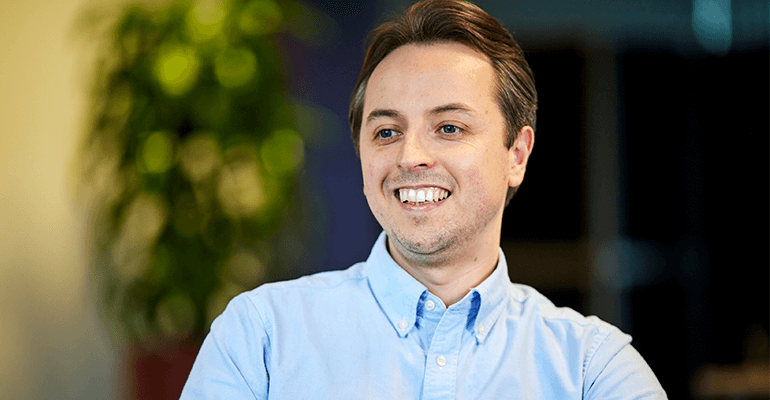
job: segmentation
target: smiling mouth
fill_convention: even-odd
[[[433,187],[425,187],[421,188],[403,188],[395,190],[394,195],[399,199],[401,203],[415,205],[420,205],[440,202],[447,198],[452,194],[449,191],[441,188]]]

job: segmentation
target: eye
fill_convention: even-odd
[[[453,135],[459,132],[460,132],[460,128],[457,127],[453,125],[445,125],[440,128],[441,133],[447,134],[449,135]]]
[[[400,133],[392,129],[382,129],[376,133],[377,138],[382,139],[389,139],[400,134]]]

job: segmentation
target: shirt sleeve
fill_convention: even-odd
[[[205,339],[181,395],[181,400],[214,399],[267,399],[268,394],[269,378],[266,366],[270,343],[263,321],[254,305],[246,295],[242,294],[233,299],[222,314],[214,320],[210,332]]]
[[[635,348],[628,343],[624,344],[617,352],[611,349],[616,346],[604,343],[591,360],[586,376],[587,389],[584,398],[608,400],[612,399],[635,400],[639,399],[662,400],[667,399],[667,395],[649,366]]]

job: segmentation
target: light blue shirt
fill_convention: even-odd
[[[666,399],[665,393],[647,364],[630,343],[631,337],[595,317],[585,317],[568,308],[558,308],[531,287],[511,283],[502,249],[495,272],[450,308],[396,264],[387,251],[383,231],[366,262],[358,263],[346,270],[321,273],[286,282],[267,284],[234,298],[213,324],[196,360],[182,394],[181,399],[473,399]]]

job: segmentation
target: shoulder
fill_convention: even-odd
[[[365,263],[361,262],[354,265],[347,269],[343,270],[322,272],[305,276],[292,280],[276,282],[264,284],[250,291],[244,293],[243,296],[254,301],[258,301],[265,298],[296,295],[311,295],[315,293],[324,294],[353,286],[357,286],[368,279],[363,271]]]
[[[331,304],[343,302],[348,298],[360,296],[363,292],[368,291],[368,279],[364,271],[365,263],[356,264],[345,270],[322,272],[302,277],[297,279],[264,284],[250,291],[245,292],[235,297],[231,302],[231,306],[252,308],[258,314],[263,323],[269,324],[269,320],[274,319],[275,313],[284,310],[289,313],[295,313],[301,309],[305,312],[311,311],[315,308],[328,306]]]
[[[509,312],[519,319],[526,320],[526,327],[542,341],[555,345],[570,352],[579,351],[583,356],[582,362],[583,371],[595,364],[605,365],[625,347],[631,343],[631,336],[624,333],[616,327],[595,316],[585,316],[568,307],[557,307],[550,300],[533,288],[525,285],[517,284],[511,284],[509,291],[510,303]]]
[[[575,334],[590,333],[601,335],[616,334],[623,334],[619,329],[595,316],[585,316],[570,308],[556,306],[549,299],[532,287],[525,285],[512,283],[509,292],[509,296],[513,304],[513,308],[517,314],[523,317],[538,319],[549,326],[554,330],[568,330]]]
[[[537,354],[533,358],[537,360],[545,359],[548,365],[538,369],[566,367],[559,376],[569,375],[566,371],[574,371],[579,373],[573,379],[582,381],[585,399],[624,399],[628,398],[643,399],[665,399],[666,395],[656,377],[642,357],[631,345],[631,337],[612,325],[595,316],[585,316],[569,308],[556,306],[548,299],[536,290],[526,285],[511,284],[509,291],[509,318],[520,321],[516,327],[531,338],[527,341]]]
[[[250,291],[244,292],[236,296],[230,301],[225,309],[214,321],[212,325],[212,331],[217,330],[221,325],[227,327],[224,331],[235,331],[239,330],[247,332],[262,331],[269,333],[271,327],[274,323],[276,315],[285,314],[287,318],[296,317],[303,314],[312,316],[314,308],[325,307],[333,303],[339,303],[342,296],[355,296],[360,294],[361,290],[368,287],[367,279],[363,271],[364,263],[358,263],[345,270],[324,272],[306,276],[292,280],[264,284]],[[238,325],[241,329],[231,329]]]

